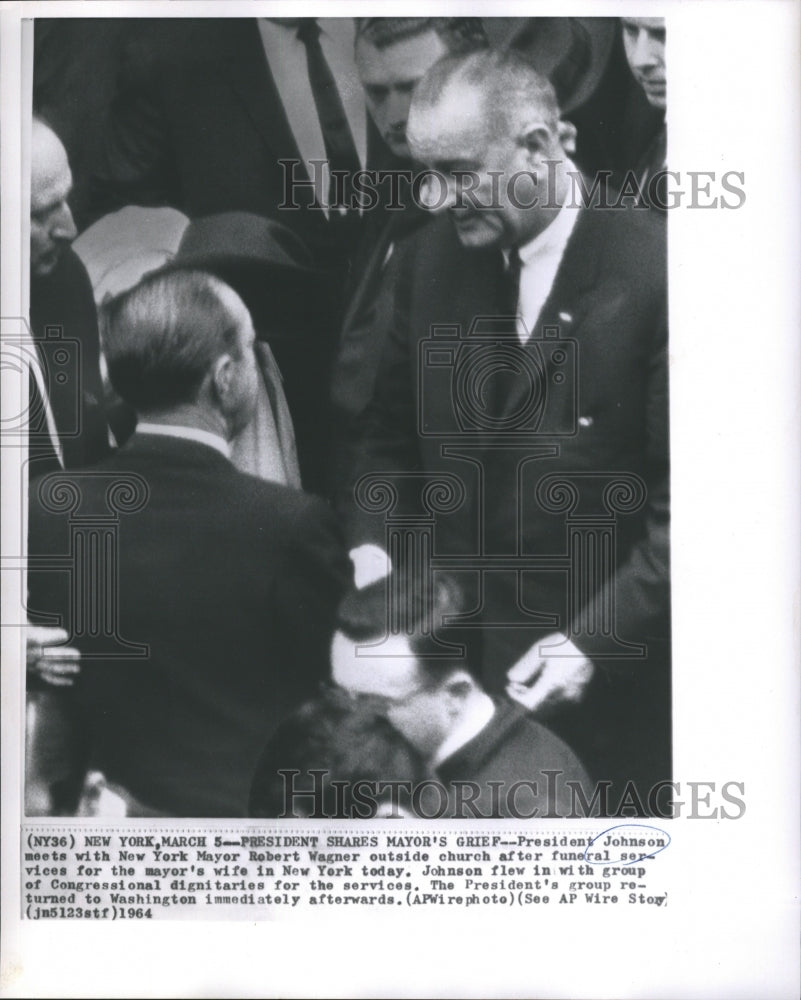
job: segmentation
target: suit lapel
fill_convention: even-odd
[[[387,213],[383,226],[373,238],[372,248],[366,253],[357,253],[352,264],[353,273],[357,276],[354,288],[349,297],[349,303],[343,324],[343,331],[366,318],[362,315],[366,306],[372,306],[388,261],[391,247],[393,253],[397,253],[397,243],[405,238],[425,223],[428,219],[426,212],[412,204],[399,212]],[[365,229],[364,240],[369,241],[370,236],[368,227],[377,213],[381,213],[382,209],[378,208],[364,223]]]
[[[552,287],[524,350],[534,357],[536,369],[542,370],[545,384],[542,388],[544,406],[544,394],[555,395],[563,391],[558,387],[569,383],[554,382],[554,352],[543,334],[543,328],[557,328],[559,338],[580,339],[582,325],[592,312],[592,300],[597,287],[599,263],[593,223],[593,213],[582,209],[570,237]],[[530,388],[529,379],[525,377],[511,379],[502,412],[507,414],[519,411]],[[547,433],[549,428],[543,425],[542,432]]]
[[[599,260],[595,244],[593,221],[593,212],[580,208],[580,213],[569,239],[551,290],[539,317],[538,325],[558,325],[563,328],[566,323],[575,323],[581,312],[581,303],[587,292],[595,287],[597,283]],[[565,321],[564,316],[569,316],[570,320]]]
[[[300,160],[300,154],[265,54],[257,24],[254,18],[245,18],[233,25],[230,48],[223,63],[224,71],[233,90],[243,104],[265,144],[280,157]]]

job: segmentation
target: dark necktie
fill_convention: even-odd
[[[314,100],[321,127],[330,171],[344,171],[344,179],[337,183],[333,173],[330,180],[328,201],[331,219],[348,214],[358,216],[355,208],[351,213],[353,192],[352,176],[362,168],[334,76],[322,50],[319,37],[321,30],[315,18],[304,18],[298,30],[298,37],[306,48],[308,73]]]
[[[518,313],[519,292],[522,263],[520,256],[516,248],[512,248],[509,252],[508,258],[505,262],[500,284],[499,305],[500,315],[504,317],[515,318]],[[514,329],[514,325],[509,328]]]

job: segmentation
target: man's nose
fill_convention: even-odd
[[[635,67],[640,69],[644,69],[653,67],[659,64],[659,45],[644,28],[638,31],[635,43],[632,60]]]
[[[64,201],[56,217],[53,229],[53,238],[71,243],[77,236],[77,231],[71,211],[67,203]]]
[[[445,174],[435,170],[429,170],[426,174],[420,192],[421,205],[430,212],[440,212],[455,206],[458,200],[456,179],[451,175]]]
[[[411,101],[411,94],[399,93],[393,91],[388,98],[387,105],[387,119],[390,124],[390,128],[396,131],[401,131],[405,129],[408,118]]]

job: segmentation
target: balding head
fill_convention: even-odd
[[[486,50],[463,56],[449,56],[436,63],[418,85],[413,98],[408,121],[408,138],[415,157],[440,174],[448,195],[434,191],[428,206],[451,209],[459,236],[465,246],[519,246],[533,238],[548,225],[566,197],[569,185],[566,172],[575,146],[575,127],[560,120],[556,95],[551,84],[517,53]]]
[[[31,216],[30,261],[31,273],[38,277],[46,276],[55,268],[63,251],[76,236],[77,232],[67,200],[72,187],[72,177],[65,148],[53,130],[39,118],[33,118],[31,138]]]
[[[536,120],[555,131],[559,122],[560,113],[554,88],[550,82],[517,53],[486,49],[466,55],[453,55],[440,60],[426,75],[417,87],[410,115],[410,132],[417,147],[427,148],[432,139],[436,139],[436,128],[431,128],[440,113],[456,124],[491,139],[516,138],[520,132]]]

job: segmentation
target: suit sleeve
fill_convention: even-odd
[[[653,325],[653,333],[647,367],[646,419],[647,433],[644,468],[647,491],[644,514],[644,530],[613,577],[592,599],[588,608],[584,609],[585,620],[603,621],[604,609],[614,602],[617,635],[623,640],[647,644],[663,644],[669,640],[670,620],[670,502],[669,479],[669,421],[667,324],[663,300]],[[586,650],[588,656],[601,654],[612,657],[619,648],[616,643],[595,636],[591,650]]]
[[[372,399],[356,423],[357,452],[361,455],[355,466],[354,484],[368,474],[383,476],[391,480],[398,473],[420,470],[421,462],[416,427],[416,402],[414,384],[417,362],[413,354],[416,337],[410,327],[410,306],[414,257],[414,243],[407,242],[401,251],[403,258],[398,261],[398,276],[393,288],[382,293],[394,295],[392,317],[378,368]],[[384,514],[373,514],[357,499],[355,487],[350,506],[346,511],[348,540],[352,546],[367,543],[385,545]]]
[[[178,193],[174,167],[170,155],[171,144],[161,95],[164,84],[161,71],[161,61],[156,52],[157,40],[150,33],[155,29],[144,29],[134,35],[124,49],[116,94],[107,118],[106,135],[97,166],[89,182],[90,205],[86,225],[107,213],[130,204],[157,206],[167,204],[178,206]]]
[[[334,514],[322,500],[305,496],[285,537],[282,572],[277,575],[277,582],[273,590],[271,611],[279,628],[287,638],[284,647],[291,662],[284,667],[292,671],[307,691],[307,680],[322,680],[328,677],[330,664],[330,645],[335,627],[338,606],[347,588],[351,585],[352,567],[346,553],[341,530]]]

